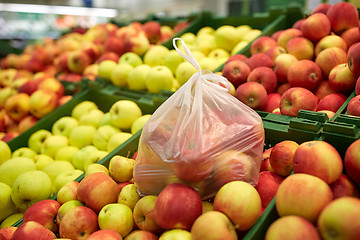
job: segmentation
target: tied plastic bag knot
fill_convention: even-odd
[[[245,181],[253,185],[257,184],[264,142],[264,131],[261,118],[255,111],[244,104],[227,92],[227,79],[208,70],[202,70],[189,49],[186,46],[182,39],[174,38],[173,43],[177,52],[199,70],[155,111],[145,124],[140,138],[137,157],[134,168],[134,181],[140,195],[158,195],[164,187],[175,182],[179,182],[194,188],[204,200],[215,195],[219,188],[228,182],[238,180]],[[186,55],[176,47],[177,39],[182,42]]]

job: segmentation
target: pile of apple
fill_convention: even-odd
[[[135,102],[128,100],[119,100],[113,104],[107,113],[102,112],[94,102],[84,101],[74,107],[70,116],[60,117],[53,125],[51,131],[42,129],[35,132],[28,138],[28,147],[22,147],[12,152],[5,142],[0,141],[0,182],[4,201],[0,208],[0,222],[14,213],[23,212],[34,203],[40,200],[48,198],[59,191],[64,184],[75,179],[84,173],[89,174],[101,165],[95,163],[103,158],[128,139],[142,127],[151,115],[147,114],[143,115],[141,110]]]
[[[42,118],[72,98],[68,95],[64,95],[64,87],[55,77],[54,73],[48,72],[43,72],[34,74],[26,70],[19,70],[10,68],[12,69],[0,69],[0,139],[7,142],[34,125],[40,118]]]
[[[300,109],[315,111],[325,111],[331,118],[339,108],[346,100],[349,95],[354,91],[357,80],[360,75],[358,64],[360,34],[358,29],[359,15],[355,6],[349,3],[342,2],[333,5],[327,4],[321,4],[311,12],[308,17],[297,21],[292,28],[275,32],[271,37],[263,36],[255,40],[251,46],[251,56],[237,55],[230,58],[224,66],[222,73],[236,88],[235,96],[253,109],[292,116],[296,116]]]
[[[187,81],[197,71],[190,63],[186,61],[178,54],[176,50],[170,50],[161,45],[152,45],[143,55],[136,52],[128,52],[121,55],[119,59],[109,59],[102,62],[98,65],[98,76],[104,79],[111,81],[114,85],[119,86],[126,87],[133,90],[140,90],[147,91],[151,93],[158,93],[162,90],[175,91]],[[196,34],[188,32],[180,36],[184,41],[198,62],[202,69],[208,69],[213,71],[227,61],[230,56],[238,52],[250,42],[261,34],[261,30],[253,29],[247,25],[243,25],[236,27],[229,25],[225,25],[215,29],[208,26],[201,28]],[[179,44],[179,49],[184,49]]]
[[[288,140],[279,143],[264,152],[262,166],[257,187],[263,203],[269,203],[276,194],[275,205],[280,218],[271,224],[266,233],[265,239],[280,239],[280,236],[286,236],[290,239],[331,239],[335,238],[342,239],[358,239],[360,223],[357,216],[360,212],[360,191],[358,187],[360,183],[360,163],[358,155],[360,148],[360,140],[353,142],[347,149],[343,160],[332,145],[324,141],[308,141],[299,145],[295,142]],[[291,171],[295,174],[290,175]]]

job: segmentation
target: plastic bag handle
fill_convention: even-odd
[[[200,66],[191,52],[185,43],[181,38],[174,38],[173,41],[173,45],[175,49],[179,54],[196,68],[201,75],[201,68]],[[177,47],[176,42],[178,40],[180,40],[186,54],[185,54]]]

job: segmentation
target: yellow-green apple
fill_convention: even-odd
[[[14,182],[12,186],[13,188],[11,195],[12,200],[19,210],[25,211],[28,208],[33,204],[39,201],[50,197],[52,193],[52,183],[50,178],[47,174],[42,171],[36,170],[28,171],[19,175]]]
[[[262,34],[262,31],[258,29],[253,29],[251,30],[244,35],[241,40],[249,43],[256,39],[258,37]]]
[[[110,159],[109,166],[109,172],[111,177],[117,182],[126,182],[132,179],[135,160],[133,159],[118,155],[116,155]]]
[[[197,69],[190,63],[186,61],[185,62],[181,62],[178,66],[176,70],[175,77],[181,87],[185,82],[187,82],[190,77],[197,72]]]
[[[109,112],[105,112],[102,118],[99,123],[98,127],[106,125],[111,125],[111,117]]]
[[[281,114],[291,116],[297,116],[298,111],[301,109],[313,111],[315,111],[317,106],[317,101],[318,103],[317,97],[310,91],[304,88],[300,87],[291,87],[291,88],[285,91],[282,96],[280,102],[280,108]]]
[[[268,36],[261,36],[252,42],[250,47],[251,55],[253,55],[257,53],[264,53],[269,49],[273,47],[277,46],[277,42],[272,38]]]
[[[319,65],[322,71],[325,78],[327,78],[328,77],[330,72],[333,68],[334,67],[342,63],[346,63],[347,59],[347,53],[343,50],[341,48],[335,47],[331,47],[325,49],[318,54],[315,60],[316,64]]]
[[[283,47],[286,48],[286,46],[289,40],[296,37],[301,37],[302,35],[302,31],[298,29],[293,28],[289,28],[280,33],[280,34],[277,40],[278,45]]]
[[[119,233],[114,230],[110,229],[101,229],[103,230],[99,230],[93,233],[85,239],[90,240],[100,240],[104,239],[111,240],[121,240],[123,239]]]
[[[66,161],[57,160],[50,163],[41,170],[46,173],[50,178],[52,182],[54,182],[57,176],[62,173],[70,170],[74,170],[74,166],[70,163]]]
[[[134,102],[130,100],[119,100],[112,105],[109,111],[111,115],[111,123],[115,126],[121,129],[130,129],[133,122],[142,115],[142,112],[139,106]]]
[[[160,45],[155,45],[151,47],[150,48],[145,54],[143,60],[144,58],[144,64],[146,64],[152,67],[160,65],[164,65],[164,62],[165,58],[169,51],[169,49],[164,46]]]
[[[131,127],[131,133],[134,134],[139,131],[139,130],[143,128],[144,125],[151,116],[151,114],[145,114],[138,118],[134,121]]]
[[[318,102],[316,111],[327,110],[334,112],[338,112],[337,111],[347,99],[347,96],[343,94],[339,93],[333,93],[324,97]]]
[[[64,203],[59,206],[58,210],[55,216],[56,224],[59,226],[64,215],[72,209],[79,206],[83,206],[83,205],[80,201],[76,200],[70,200]]]
[[[343,168],[343,163],[341,158],[339,154],[335,148],[327,142],[323,141],[308,141],[300,144],[295,153],[293,157],[293,167],[294,173],[304,173],[312,175],[317,177],[329,184],[333,182],[338,179],[342,172]]]
[[[277,86],[277,78],[275,73],[271,68],[265,67],[259,67],[250,72],[250,73],[248,76],[247,81],[250,82],[258,82],[263,85],[266,90],[266,91],[268,94],[274,92]]]
[[[111,177],[104,173],[100,172],[97,172],[92,174],[85,177],[80,183],[77,188],[77,193],[79,201],[85,202],[87,206],[93,210],[98,213],[104,206],[111,203],[115,203],[117,200],[118,192],[118,188],[116,183]]]
[[[68,138],[66,136],[60,135],[54,135],[47,137],[45,141],[43,143],[41,148],[40,153],[43,154],[47,155],[53,158],[55,158],[55,156],[58,150],[64,147],[68,146],[69,142]]]
[[[327,79],[323,79],[319,84],[318,88],[315,90],[315,94],[319,99],[320,100],[326,96],[330,94],[338,92],[335,90],[337,89],[332,88],[330,85],[328,80]]]
[[[273,112],[274,109],[279,108],[280,101],[281,97],[282,96],[278,93],[272,92],[274,93],[269,93],[267,97],[267,101],[266,105],[264,109],[265,112]]]
[[[277,46],[272,47],[268,49],[265,53],[267,55],[268,55],[273,62],[275,61],[276,57],[282,54],[283,54],[287,53],[286,49],[282,47],[277,45]]]
[[[39,154],[33,157],[33,161],[34,161],[38,170],[41,170],[50,163],[54,161],[54,159],[47,155],[43,154]]]
[[[173,229],[165,231],[160,235],[159,240],[167,240],[176,239],[189,240],[193,239],[191,237],[191,233],[189,231],[181,229]]]
[[[315,56],[318,56],[320,52],[328,48],[333,47],[337,47],[345,51],[346,52],[348,47],[347,46],[346,42],[340,36],[334,35],[330,35],[323,37],[320,41],[316,43],[315,50]]]
[[[345,196],[354,197],[358,197],[360,196],[360,192],[356,185],[355,184],[347,175],[343,174],[341,174],[337,180],[330,184],[330,186],[332,190],[334,198],[335,199],[342,197],[347,197]]]
[[[105,79],[110,80],[111,74],[113,70],[117,65],[117,61],[109,60],[104,60],[99,63],[98,70],[98,76]]]
[[[257,82],[247,82],[242,84],[237,87],[235,95],[237,99],[238,99],[245,104],[253,109],[259,110],[263,110],[265,108],[267,101],[267,92],[263,85]]]
[[[249,42],[247,41],[242,41],[244,40],[240,41],[233,47],[233,48],[230,53],[231,55],[235,55],[237,54],[249,44]]]
[[[240,231],[244,231],[252,227],[260,216],[261,206],[261,199],[258,192],[256,190],[252,185],[246,182],[242,181],[233,181],[222,186],[215,196],[214,203],[214,210],[219,211],[225,214],[235,225],[236,229]]]
[[[322,72],[319,66],[314,62],[310,60],[299,60],[291,65],[288,70],[288,74],[287,75],[288,81],[292,87],[300,87],[305,88],[311,91],[316,89],[322,79]]]
[[[271,150],[269,158],[270,164],[275,173],[279,174],[278,175],[286,177],[287,176],[292,172],[293,168],[293,158],[296,151],[299,146],[300,145],[295,142],[290,140],[285,140],[276,144]]]
[[[55,78],[54,77],[45,78],[45,79],[41,81],[40,82],[38,85],[38,89],[48,89],[55,92],[57,95],[57,96],[59,99],[64,96],[64,90],[65,92],[64,86],[62,83]]]
[[[178,67],[180,63],[184,62],[184,61],[183,57],[179,54],[178,53],[177,51],[173,49],[174,50],[170,50],[165,57],[164,61],[164,65],[170,69],[175,76],[177,68]]]
[[[34,221],[39,223],[44,226],[48,229],[55,233],[58,229],[58,225],[56,223],[56,216],[58,211],[60,207],[60,203],[55,200],[51,199],[46,199],[39,201],[30,206],[24,213],[23,218],[23,223],[29,222],[30,221]]]
[[[97,64],[99,64],[103,61],[108,60],[110,60],[116,63],[118,62],[120,57],[117,53],[113,52],[106,52],[102,54],[96,61]]]
[[[33,240],[37,239],[46,240],[51,240],[56,238],[56,237],[55,233],[54,233],[39,223],[34,221],[29,221],[19,226],[15,232],[13,234],[11,239],[16,240],[21,240],[26,239]]]
[[[203,57],[205,58],[201,58],[198,62],[202,70],[203,69],[207,69],[211,71],[215,71],[221,64],[216,59],[208,57]]]
[[[293,64],[298,61],[296,57],[290,54],[286,53],[284,54],[282,54],[275,58],[274,63],[274,71],[277,77],[278,82],[280,83],[284,83],[288,82],[287,73],[288,75],[288,70],[292,64]]]
[[[79,184],[79,182],[73,181],[67,183],[58,191],[57,196],[57,201],[61,204],[63,204],[68,201],[73,200],[78,200],[77,195],[77,187]]]
[[[30,128],[36,124],[38,120],[37,118],[31,115],[29,115],[20,120],[19,125],[18,123],[18,127],[19,133],[21,133]]]
[[[133,228],[134,223],[132,210],[127,206],[123,204],[117,203],[109,203],[102,208],[98,215],[98,221],[100,229],[111,229],[117,232],[123,237],[130,233],[130,232]]]
[[[0,182],[2,182],[10,186],[11,187],[18,176],[25,172],[30,171],[36,170],[36,166],[33,160],[25,157],[15,157],[17,158],[12,158],[3,163],[0,167]]]
[[[359,77],[360,75],[360,59],[359,55],[360,49],[360,43],[354,43],[348,50],[348,55],[347,60],[348,66],[353,74],[357,77]]]
[[[79,121],[79,125],[91,125],[95,127],[97,127],[101,119],[104,114],[104,112],[99,109],[94,109],[87,113],[86,113],[80,117]]]
[[[174,79],[173,74],[170,69],[165,66],[154,66],[149,70],[147,75],[146,78],[146,86],[147,90],[151,93],[158,93],[162,90],[169,90],[169,92],[172,88]]]
[[[127,184],[127,185],[123,187],[120,191],[118,198],[118,203],[123,204],[127,206],[133,211],[136,203],[139,201],[140,197],[138,193],[134,184]]]
[[[359,107],[360,99],[360,95],[356,95],[358,96],[354,96],[349,102],[347,106],[347,114],[349,115],[356,116],[360,116],[360,110],[359,112],[360,106]]]
[[[350,46],[360,41],[360,32],[358,27],[353,27],[344,31],[341,35],[341,37],[345,42],[348,48],[350,48]]]
[[[107,174],[108,176],[109,174],[109,172],[107,168],[103,165],[95,163],[88,165],[86,170],[85,171],[85,176],[87,176],[93,173],[98,172],[103,172]]]
[[[196,37],[195,42],[195,50],[192,51],[194,52],[198,51],[201,52],[204,56],[208,56],[208,55],[212,50],[217,48],[217,46],[215,42],[215,38],[213,34],[201,34],[199,38],[199,36]],[[195,55],[194,56],[196,60],[199,60]],[[228,54],[230,53],[225,50]],[[178,56],[182,57],[178,54]]]
[[[125,132],[120,132],[112,135],[109,140],[107,146],[107,151],[110,152],[117,148],[119,146],[133,136],[131,133]]]
[[[360,199],[353,197],[343,197],[334,200],[327,205],[321,212],[317,222],[317,225],[322,238],[326,240],[336,237],[340,239],[356,239],[360,231],[360,222],[357,217],[360,212]],[[341,213],[341,217],[339,217],[338,213]]]
[[[157,240],[159,239],[158,236],[148,231],[140,230],[133,230],[123,239],[126,240]]]
[[[275,196],[278,188],[280,184],[284,179],[283,177],[274,172],[267,171],[263,171],[259,173],[259,176],[258,183],[255,187],[258,192],[261,199],[261,201],[262,205],[265,209],[271,201]]]
[[[41,118],[45,116],[51,112],[57,107],[58,99],[57,94],[54,92],[48,89],[37,89],[30,97],[30,108],[29,110],[31,114],[38,118]]]
[[[247,64],[240,60],[232,60],[234,61],[227,62],[224,66],[223,70],[222,71],[222,75],[229,81],[233,84],[235,88],[236,88],[243,83],[245,83],[251,71],[250,67]]]
[[[315,8],[312,9],[311,14],[320,13],[326,14],[328,9],[332,6],[331,5],[330,3],[322,3],[318,4]]]
[[[165,229],[170,229],[177,228],[186,230],[190,230],[194,222],[202,213],[202,204],[201,199],[197,192],[192,188],[180,183],[173,183],[168,185],[161,191],[156,200],[154,209],[155,213],[155,220],[157,224],[161,227]]]
[[[71,129],[69,136],[69,144],[76,147],[81,148],[92,144],[94,133],[95,135],[96,129],[94,126],[90,125],[78,125]]]
[[[0,188],[1,192],[0,197],[0,204],[1,202],[0,209],[0,221],[2,221],[16,212],[16,207],[11,198],[12,188],[6,184],[2,182],[0,182]]]
[[[74,156],[77,151],[79,151],[79,148],[72,146],[64,146],[66,147],[61,148],[56,152],[54,160],[60,160],[67,161],[71,163],[72,163],[73,159]]]
[[[149,65],[145,64],[141,64],[133,69],[133,70],[129,72],[129,74],[127,78],[127,83],[129,87],[129,89],[136,90],[146,90],[146,81],[147,75],[151,68]]]
[[[339,35],[346,30],[353,27],[357,27],[358,25],[359,18],[359,14],[356,7],[353,4],[345,2],[341,2],[333,5],[329,8],[326,14],[330,21],[331,25],[331,29],[335,34]]]
[[[93,110],[94,109],[98,109],[98,107],[94,102],[85,100],[79,103],[73,108],[71,113],[71,117],[76,118],[74,119],[79,120],[81,116]]]
[[[68,170],[58,174],[53,182],[53,193],[56,193],[67,183],[77,179],[79,177],[84,173],[84,171],[77,169],[73,169],[75,170]]]
[[[360,141],[356,140],[348,147],[345,154],[344,161],[345,170],[347,174],[355,183],[360,184],[360,179],[359,175],[360,171],[360,160],[358,156],[358,152],[360,151]],[[355,101],[359,102],[358,97]],[[348,111],[349,113],[349,108]]]
[[[28,147],[21,147],[19,148],[14,151],[13,152],[11,156],[12,158],[17,157],[26,157],[31,159],[36,155],[38,154],[35,151]]]
[[[266,232],[265,237],[266,240],[272,240],[281,239],[285,236],[289,239],[299,240],[301,239],[305,239],[320,240],[321,238],[315,226],[309,221],[302,217],[293,215],[294,216],[285,216],[278,219],[273,222],[269,227]]]
[[[7,227],[5,227],[0,229],[0,233],[5,237],[5,240],[11,240],[14,233],[17,229],[19,227],[9,226]]]
[[[89,56],[82,50],[74,50],[76,51],[71,51],[68,56],[67,61],[68,68],[71,72],[78,73],[82,73],[86,66],[87,66],[91,64],[91,60]]]
[[[225,62],[230,56],[229,52],[228,52],[225,50],[221,48],[216,48],[212,50],[211,50],[207,56],[207,57],[212,58],[216,60],[221,61],[222,59],[226,59]]]
[[[91,145],[87,145],[79,150],[80,151],[75,152],[73,156],[72,161],[73,166],[77,169],[85,170],[84,168],[84,164],[86,160],[86,159],[90,158],[92,154],[99,151],[95,146]]]
[[[161,38],[161,26],[158,22],[154,21],[148,21],[142,25],[142,28],[145,33],[146,36],[149,40],[150,44],[155,44],[159,42]]]
[[[6,228],[11,226],[13,225],[23,218],[24,213],[13,213],[13,214],[3,220],[0,225],[0,229]],[[0,231],[0,233],[4,235],[3,232]]]
[[[99,162],[102,159],[107,155],[108,155],[108,152],[106,151],[99,150],[101,151],[96,151],[91,154],[90,157],[85,159],[83,167],[84,171],[86,171],[88,166],[88,165]]]
[[[110,36],[106,38],[104,44],[104,52],[113,52],[120,56],[127,51],[124,49],[126,48],[125,44],[124,39],[116,37],[117,36]]]
[[[214,34],[215,42],[217,46],[217,47],[222,48],[230,52],[235,45],[240,39],[241,41],[241,36],[239,35],[237,30],[234,26],[228,25],[223,25],[215,30]]]
[[[79,206],[73,208],[66,213],[63,217],[59,226],[59,234],[61,238],[69,238],[75,240],[85,240],[89,235],[98,230],[98,217],[96,213],[91,209],[87,207],[83,206]]]
[[[127,52],[120,56],[118,63],[120,64],[124,64],[126,63],[130,65],[135,68],[136,67],[144,63],[141,57],[135,53],[133,52]]]
[[[289,215],[296,215],[304,218],[313,223],[316,223],[319,215],[326,205],[330,203],[333,199],[333,195],[331,189],[327,183],[319,178],[308,174],[301,173],[297,173],[289,176],[283,180],[278,189],[275,200],[276,208],[278,213],[281,217]]]
[[[196,36],[198,37],[204,35],[202,34],[207,35],[213,35],[215,31],[215,29],[209,26],[205,26],[201,28],[197,31]]]
[[[307,60],[312,60],[314,55],[314,45],[311,41],[304,37],[296,37],[290,40],[289,40],[286,46],[286,49],[289,54],[294,55],[298,60],[309,59]]]
[[[128,78],[129,74],[134,68],[133,66],[127,63],[121,63],[117,64],[113,69],[110,78],[111,81],[114,85],[119,86],[128,86]]]
[[[210,211],[203,214],[196,219],[191,229],[191,239],[196,240],[207,239],[212,240],[224,238],[230,240],[234,240],[238,239],[235,227],[229,218],[224,214],[218,211]]]
[[[158,196],[148,195],[139,199],[139,200],[135,205],[133,212],[133,215],[134,221],[137,227],[141,230],[152,232],[152,233],[157,234],[161,232],[162,228],[156,223],[155,218],[155,210],[154,210],[157,197]]]
[[[93,145],[99,149],[100,150],[107,150],[107,148],[108,142],[112,135],[113,135],[120,132],[121,131],[117,128],[111,125],[104,125],[97,128],[97,129],[93,137]]]
[[[306,18],[301,24],[301,30],[304,37],[312,41],[312,42],[316,42],[320,40],[322,38],[330,34],[331,29],[331,25],[330,21],[326,15],[322,13],[315,13]]]
[[[5,111],[11,119],[17,122],[18,122],[22,119],[29,114],[30,108],[30,98],[28,94],[24,93],[18,93],[7,97],[9,98],[5,101],[4,106]]]
[[[14,88],[8,87],[4,87],[0,89],[0,106],[3,107],[4,107],[5,101],[12,95],[16,93],[16,90],[12,89]]]

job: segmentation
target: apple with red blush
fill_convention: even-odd
[[[347,96],[343,94],[339,93],[333,93],[326,96],[319,100],[316,111],[326,110],[334,112],[338,112],[337,111],[347,99]]]
[[[272,38],[268,36],[261,36],[253,41],[251,44],[250,49],[251,55],[253,55],[257,53],[264,53],[269,49],[273,47],[277,46],[277,42]]]
[[[257,82],[248,82],[241,84],[236,90],[235,97],[245,104],[253,109],[258,110],[263,110],[265,107],[267,103],[267,92],[263,85]]]
[[[250,73],[251,70],[249,66],[241,60],[232,60],[234,61],[227,62],[224,66],[223,70],[222,71],[222,75],[229,81],[233,84],[236,89],[240,84],[246,82],[247,78]]]
[[[275,196],[278,188],[280,184],[284,179],[283,177],[274,172],[267,171],[263,171],[259,173],[259,178],[258,183],[255,187],[259,194],[261,199],[262,205],[265,209],[271,201]]]
[[[331,29],[331,25],[330,21],[326,15],[322,13],[316,13],[312,14],[303,21],[300,28],[304,37],[314,42],[318,41],[322,38],[330,34]]]
[[[249,76],[248,74],[247,82],[257,82],[263,85],[266,90],[268,94],[273,92],[276,90],[277,84],[277,79],[276,75],[272,69],[267,67],[259,67],[250,72]]]
[[[267,54],[263,53],[257,53],[253,55],[246,60],[246,64],[250,67],[251,71],[258,67],[262,67],[261,66],[272,68],[274,65],[274,64],[272,60]]]
[[[303,109],[304,110],[315,111],[317,106],[318,99],[312,92],[307,89],[300,87],[292,87],[283,93],[283,94],[280,101],[280,108],[281,114],[296,117],[299,111],[299,110]]]
[[[278,93],[274,92],[273,93],[269,93],[267,97],[267,102],[265,107],[264,110],[266,112],[272,113],[275,109],[279,108],[281,97],[282,96]]]
[[[346,30],[353,27],[357,27],[359,22],[359,14],[357,9],[353,4],[346,2],[340,2],[333,5],[328,9],[326,14],[330,21],[332,30],[335,34],[339,35],[345,31]]]
[[[284,54],[282,54],[275,58],[274,63],[274,67],[273,69],[277,77],[278,83],[287,83],[288,81],[288,76],[287,78],[288,73],[288,69],[289,69],[291,65],[298,61],[298,59],[294,56],[290,54],[286,53]]]

